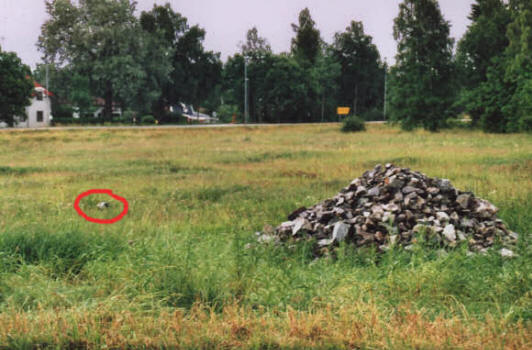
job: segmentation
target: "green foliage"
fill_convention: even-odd
[[[532,115],[527,115],[529,116],[523,116],[519,121],[519,130],[524,132],[528,132],[528,133],[532,132]]]
[[[155,124],[156,119],[151,115],[146,115],[141,117],[141,123],[144,124]]]
[[[459,73],[463,78],[461,82],[462,90],[459,102],[473,118],[473,123],[480,122],[480,126],[487,132],[509,132],[526,131],[527,125],[526,119],[532,112],[532,54],[530,49],[532,42],[532,35],[530,31],[532,24],[532,6],[530,2],[517,0],[510,2],[508,6],[499,0],[479,0],[473,5],[471,16],[473,22],[459,45],[457,57]]]
[[[372,37],[365,34],[362,22],[352,21],[349,27],[346,28],[345,32],[335,34],[334,42],[332,46],[332,54],[335,60],[341,64],[341,74],[339,77],[340,88],[339,99],[342,105],[351,106],[354,114],[362,114],[375,107],[381,105],[383,101],[384,83],[384,70],[380,60],[380,56],[377,48],[372,42]]]
[[[344,132],[353,132],[364,131],[366,130],[365,125],[365,123],[363,119],[355,115],[346,118],[343,123],[341,130]]]
[[[160,94],[154,109],[156,115],[164,115],[164,109],[168,104],[172,105],[183,102],[199,105],[213,93],[221,77],[222,64],[218,53],[204,50],[203,43],[205,36],[205,31],[198,26],[190,27],[185,17],[171,9],[170,3],[163,6],[155,5],[151,11],[141,13],[140,21],[143,30],[153,35],[157,34],[160,38],[160,45],[165,50],[164,54],[170,58],[169,76],[167,80],[159,78]],[[159,62],[156,60],[151,62],[156,69]]]
[[[403,129],[410,130],[420,126],[428,130],[435,131],[443,126],[454,97],[452,54],[453,41],[449,36],[450,25],[442,16],[438,3],[434,0],[405,0],[400,4],[399,14],[394,23],[394,37],[398,43],[398,52],[396,58],[396,65],[391,69],[390,84],[390,97],[389,102],[391,119],[400,123]]]
[[[296,36],[292,39],[291,50],[293,55],[305,66],[314,64],[320,52],[321,43],[320,35],[320,31],[315,27],[315,23],[311,16],[308,8],[305,8],[299,13],[298,24],[292,24],[292,28]]]
[[[374,108],[369,110],[362,114],[362,119],[366,121],[384,121],[385,117],[383,113],[383,110],[379,108]]]
[[[338,102],[338,94],[341,88],[338,83],[337,83],[341,75],[341,65],[330,52],[331,50],[328,49],[318,57],[315,65],[311,68],[310,72],[314,91],[317,96],[320,112],[320,121],[330,121],[336,117],[335,112]]]
[[[237,120],[241,118],[238,117],[239,113],[238,108],[236,105],[223,104],[218,107],[217,112],[217,116],[220,120],[222,122],[227,123],[232,122],[233,118],[233,114],[237,116]]]
[[[30,104],[30,98],[33,91],[33,84],[30,76],[31,72],[28,66],[23,64],[15,53],[8,52],[4,52],[0,50],[0,122],[5,122],[8,126],[13,126],[15,122],[15,117],[19,117],[22,121],[26,119],[25,107]]]

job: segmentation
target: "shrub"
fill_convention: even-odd
[[[155,123],[155,119],[154,116],[150,115],[146,115],[141,117],[141,123],[144,124],[153,124]]]
[[[227,123],[232,122],[233,118],[233,115],[238,115],[238,108],[236,105],[224,104],[225,105],[220,105],[217,110],[217,116],[222,122]]]
[[[341,130],[344,132],[353,132],[364,131],[365,129],[365,125],[364,120],[357,116],[351,116],[347,118],[346,118],[344,122]]]

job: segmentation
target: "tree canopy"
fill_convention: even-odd
[[[435,131],[443,126],[454,97],[453,92],[453,71],[452,56],[453,42],[449,35],[450,25],[442,16],[437,0],[404,0],[399,7],[399,14],[394,23],[394,37],[398,43],[396,59],[396,64],[391,71],[392,88],[390,101],[392,119],[399,122],[404,129],[410,129],[421,126],[428,130]]]
[[[13,126],[16,120],[15,117],[19,117],[22,121],[26,118],[25,107],[29,105],[34,86],[32,81],[30,68],[22,63],[19,57],[14,52],[5,52],[0,49],[0,122],[5,122],[8,126]]]

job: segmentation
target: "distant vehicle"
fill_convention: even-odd
[[[219,119],[213,116],[210,116],[206,114],[195,111],[192,105],[187,105],[183,103],[179,103],[176,105],[170,107],[170,112],[177,113],[181,114],[184,118],[186,118],[188,122],[213,123],[217,122]]]

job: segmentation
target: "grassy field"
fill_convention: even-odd
[[[456,130],[432,134],[424,132],[407,133],[382,125],[371,125],[366,133],[341,134],[337,125],[215,129],[30,131],[0,132],[0,348],[125,348],[225,348],[288,349],[318,348],[401,349],[406,348],[523,349],[532,347],[532,135],[489,135],[474,131]],[[504,259],[496,253],[468,256],[463,248],[443,255],[420,247],[411,252],[393,251],[377,257],[372,251],[357,251],[342,246],[336,259],[313,260],[309,246],[277,247],[256,245],[254,234],[266,225],[279,225],[294,208],[309,206],[330,197],[369,168],[388,161],[436,177],[449,178],[458,189],[469,190],[500,207],[499,216],[521,236],[515,259]],[[123,220],[110,226],[85,222],[72,207],[77,195],[89,189],[108,189],[129,200],[129,212]],[[94,208],[99,201],[110,197],[100,195],[84,198],[80,205],[92,216],[111,218],[122,210],[114,200],[106,212]]]

